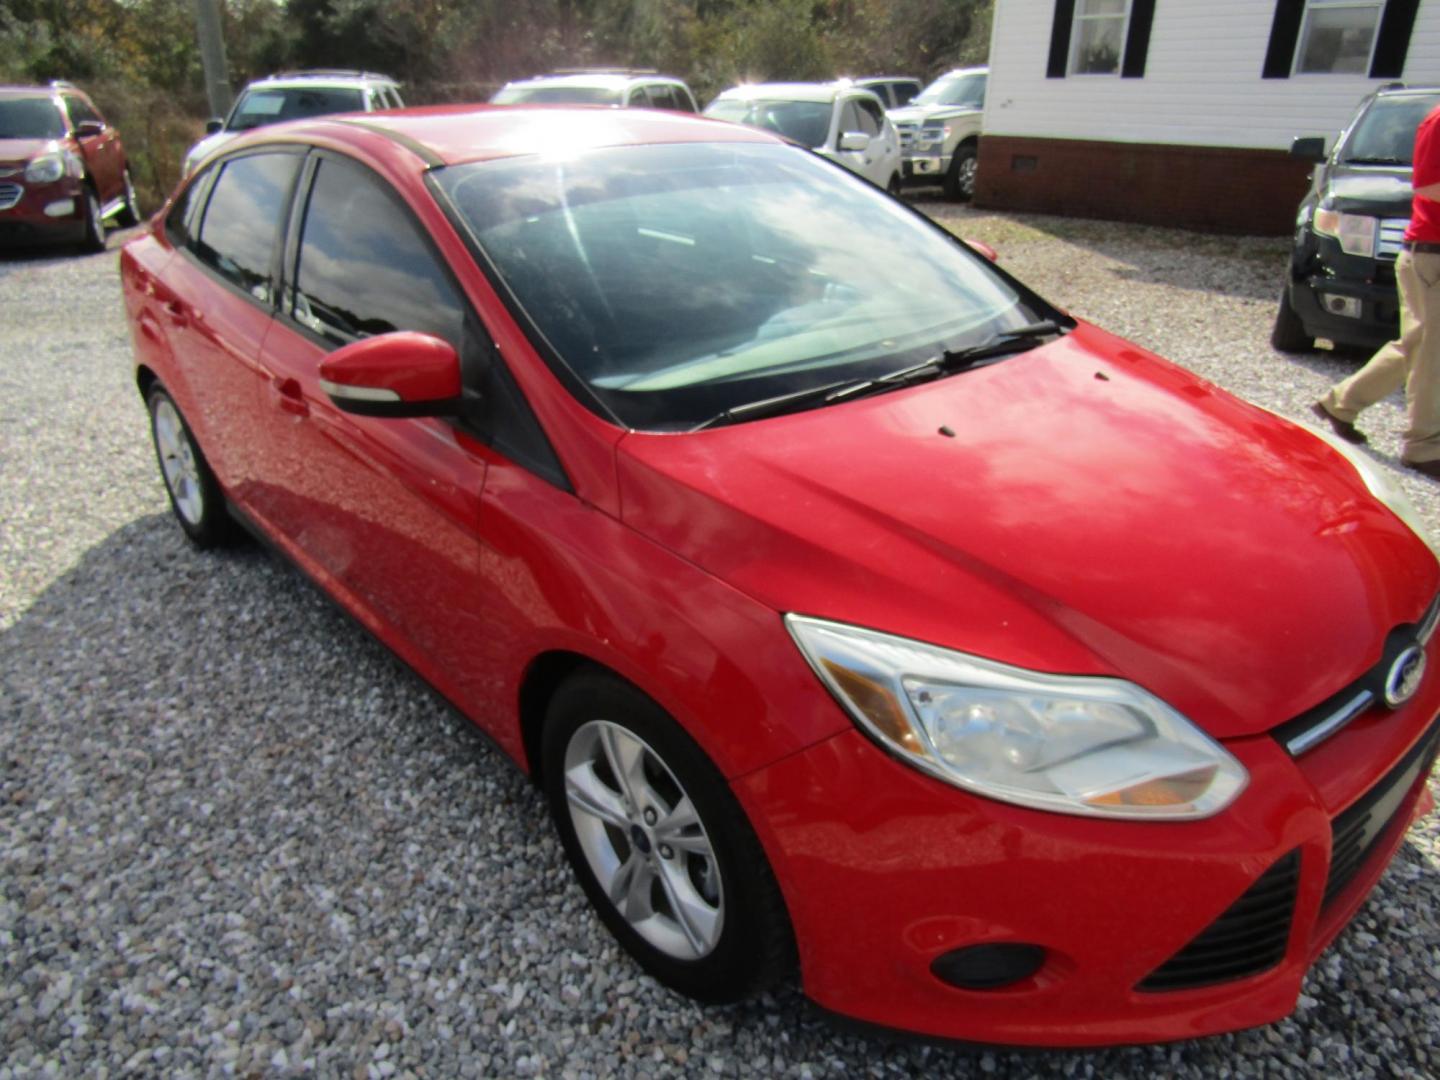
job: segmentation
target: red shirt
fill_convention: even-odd
[[[1414,149],[1412,187],[1419,188],[1440,182],[1440,105],[1429,112],[1417,129]],[[1413,196],[1411,222],[1404,235],[1406,241],[1432,243],[1440,243],[1440,202],[1417,195]]]

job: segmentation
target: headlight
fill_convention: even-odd
[[[1249,781],[1241,763],[1169,706],[1136,685],[1118,679],[1053,675],[1030,671],[882,633],[796,615],[786,615],[786,625],[819,677],[862,728],[907,763],[951,784],[994,799],[1067,814],[1150,819],[1193,819],[1211,816],[1233,801]]]
[[[1387,506],[1394,514],[1440,557],[1440,550],[1436,546],[1418,512],[1406,493],[1390,472],[1330,432],[1315,428],[1305,427],[1307,431],[1328,443],[1353,466],[1372,495]]]
[[[30,183],[37,184],[50,183],[58,180],[66,173],[66,160],[63,154],[56,152],[41,155],[31,160],[25,169],[25,179]]]
[[[1378,219],[1370,216],[1342,213],[1333,209],[1317,208],[1313,216],[1313,227],[1316,233],[1338,239],[1342,250],[1349,254],[1369,257],[1374,254]]]

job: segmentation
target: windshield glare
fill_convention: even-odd
[[[0,98],[0,138],[49,139],[64,137],[67,132],[64,118],[53,100],[49,98]]]
[[[1440,103],[1440,95],[1424,96],[1405,96],[1377,98],[1357,123],[1346,144],[1342,160],[1347,163],[1412,164],[1415,135],[1420,122],[1430,110]]]
[[[688,429],[731,407],[844,380],[874,378],[1057,313],[1023,297],[980,258],[849,173],[793,146],[714,143],[599,148],[568,159],[520,158],[447,167],[433,174],[510,290],[565,366],[628,427],[655,430]]]
[[[574,104],[619,105],[621,101],[620,91],[608,88],[577,86],[539,86],[531,87],[517,86],[503,88],[492,97],[491,104]]]
[[[913,99],[913,104],[960,106],[978,109],[983,108],[987,75],[982,73],[942,78],[933,83]]]
[[[743,99],[718,99],[705,110],[706,116],[772,131],[808,147],[822,147],[828,142],[833,106],[831,102]]]
[[[242,131],[278,122],[345,112],[364,111],[363,92],[357,89],[303,87],[299,88],[247,91],[236,105],[227,124],[227,130]]]

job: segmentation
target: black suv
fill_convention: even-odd
[[[1394,268],[1410,216],[1413,143],[1418,124],[1440,101],[1440,87],[1410,87],[1391,83],[1365,98],[1327,156],[1324,137],[1296,138],[1291,150],[1292,156],[1317,162],[1310,189],[1300,206],[1287,283],[1282,293],[1272,335],[1273,347],[1288,352],[1308,351],[1319,336],[1341,345],[1374,349],[1398,336],[1399,307]]]

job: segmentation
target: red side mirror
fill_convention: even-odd
[[[338,408],[354,414],[397,418],[454,414],[459,409],[462,392],[459,356],[453,346],[439,338],[418,332],[400,331],[371,337],[340,348],[320,362],[320,386]]]
[[[998,262],[999,256],[997,251],[989,245],[977,240],[965,239],[963,242],[973,250],[991,262]]]

